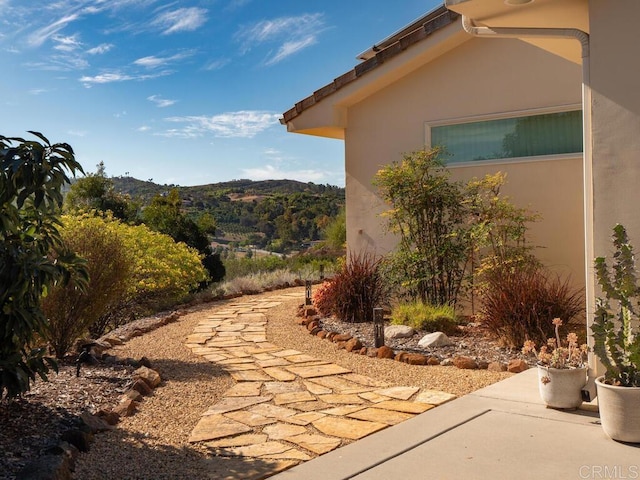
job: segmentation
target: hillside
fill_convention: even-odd
[[[177,189],[185,211],[196,220],[206,214],[212,216],[218,228],[213,241],[225,244],[233,241],[239,245],[254,245],[260,248],[269,248],[277,251],[286,252],[320,239],[322,231],[331,220],[337,216],[345,201],[345,188],[288,180],[268,180],[264,181],[236,180],[205,185],[184,187],[175,185],[161,185],[128,177],[112,177],[116,192],[128,195],[143,206],[149,203],[155,195],[164,195],[173,189]]]

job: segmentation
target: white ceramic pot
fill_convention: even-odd
[[[560,409],[574,409],[580,406],[583,402],[581,392],[587,380],[587,367],[579,368],[559,369],[538,365],[539,390],[542,399],[548,407]]]
[[[640,443],[640,387],[625,387],[609,385],[602,381],[604,377],[599,377],[596,381],[597,395],[601,424],[606,434],[611,438],[618,441],[634,443]]]

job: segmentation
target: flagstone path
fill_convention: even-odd
[[[271,470],[263,478],[408,419],[454,398],[452,394],[413,387],[392,387],[385,383],[353,372],[336,364],[310,356],[296,350],[281,348],[266,341],[266,312],[283,301],[301,297],[299,293],[290,293],[254,300],[245,296],[237,303],[226,305],[201,322],[186,340],[186,344],[195,353],[223,367],[238,382],[225,393],[224,397],[206,411],[191,433],[189,442],[203,442],[216,456],[251,457],[266,462]],[[297,328],[292,320],[292,328]]]

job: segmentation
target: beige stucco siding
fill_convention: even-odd
[[[507,39],[471,39],[467,42],[389,86],[348,108],[348,123],[345,136],[346,152],[347,223],[348,246],[352,250],[368,249],[383,254],[393,247],[395,240],[380,227],[385,223],[378,215],[385,209],[371,181],[380,166],[401,158],[401,153],[421,148],[425,140],[425,124],[446,120],[498,114],[565,105],[581,105],[581,71],[579,66],[520,41]],[[546,263],[571,273],[576,282],[584,282],[582,158],[557,158],[545,161],[481,164],[452,168],[453,176],[462,180],[501,170],[507,173],[509,182],[505,190],[519,206],[529,205],[543,216],[544,220],[532,229],[533,242],[547,247],[540,255]]]

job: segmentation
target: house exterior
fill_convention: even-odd
[[[635,245],[640,249],[640,217],[637,213],[640,172],[640,61],[634,51],[640,43],[640,1],[627,0],[449,0],[443,5],[362,54],[356,67],[301,101],[283,115],[282,121],[290,132],[344,139],[347,206],[347,242],[350,249],[384,253],[394,247],[394,239],[385,233],[379,213],[386,209],[371,182],[379,167],[401,158],[401,153],[441,143],[454,153],[448,164],[454,179],[465,180],[498,171],[507,172],[507,184],[503,190],[517,206],[528,206],[541,214],[543,220],[531,227],[532,243],[546,247],[536,253],[547,266],[571,277],[579,285],[586,286],[588,319],[596,296],[592,264],[594,256],[611,254],[611,229],[615,223],[625,224]],[[525,132],[543,140],[541,149],[503,148],[508,133]]]

